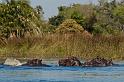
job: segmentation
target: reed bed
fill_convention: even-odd
[[[124,37],[123,35],[115,36],[95,36],[91,37],[89,36],[85,36],[81,34],[73,33],[64,34],[50,33],[44,33],[46,34],[41,34],[43,35],[39,37],[35,37],[17,38],[6,39],[2,38],[0,40],[0,57],[3,58],[11,57],[22,58],[48,58],[46,59],[53,58],[61,58],[71,56],[75,56],[80,58],[81,59],[85,59],[85,60],[93,58],[97,56],[99,56],[107,58],[111,58],[114,60],[124,60]]]

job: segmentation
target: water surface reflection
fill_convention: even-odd
[[[102,67],[92,67],[94,68],[88,67],[60,67],[57,65],[57,61],[46,61],[43,63],[47,63],[47,64],[52,66],[50,67],[30,67],[24,66],[16,67],[6,66],[0,65],[0,82],[124,82],[124,65],[123,63],[119,63],[119,66]]]

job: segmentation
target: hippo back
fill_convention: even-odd
[[[77,57],[72,57],[74,56],[70,57],[69,57],[65,59],[60,59],[58,63],[59,63],[59,66],[81,66],[81,62],[79,61]]]

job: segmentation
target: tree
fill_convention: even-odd
[[[69,7],[61,6],[58,8],[59,12],[59,14],[58,15],[53,17],[49,19],[50,24],[54,25],[55,26],[59,26],[63,21],[64,20],[69,19],[73,19],[85,29],[86,29],[86,30],[91,32],[91,29],[95,21],[95,17],[93,9],[93,6],[91,5],[86,5],[74,4],[70,6]]]
[[[49,18],[49,23],[55,26],[59,26],[63,21],[65,18],[63,15],[59,15],[55,16],[51,18]]]
[[[41,19],[42,20],[40,16],[39,15],[35,10],[35,9],[32,8],[29,3],[29,0],[6,0],[6,3],[1,3],[0,6],[0,30],[1,36],[8,37],[9,37],[12,32],[15,32],[16,34],[16,36],[20,36],[20,37],[24,35],[24,32],[28,31],[33,34],[36,34],[40,32],[39,28],[41,28],[41,21],[42,23]]]
[[[94,27],[94,32],[93,30],[94,34],[96,31],[96,33],[107,34],[113,34],[117,32],[117,29],[119,31],[118,25],[118,21],[115,21],[116,16],[113,15],[113,11],[117,6],[116,0],[111,0],[113,1],[108,2],[108,0],[99,0],[99,6],[98,4],[95,8],[96,14],[96,18],[97,20],[93,27]]]
[[[119,25],[118,23],[118,27],[120,27],[120,29],[124,30],[124,5],[119,5],[114,9],[113,13],[115,18],[115,21],[118,21]]]
[[[37,15],[38,13],[40,17],[43,18],[43,13],[44,15],[43,8],[39,5],[37,6],[36,7]]]
[[[85,26],[85,20],[86,20],[84,16],[82,16],[84,15],[78,12],[74,11],[71,16],[71,19],[73,19],[79,24],[82,26]]]

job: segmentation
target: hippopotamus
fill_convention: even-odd
[[[22,65],[25,66],[40,66],[51,67],[49,65],[43,64],[42,63],[42,59],[31,59],[33,60],[28,60],[26,64]]]
[[[14,58],[7,58],[3,64],[3,65],[16,66],[37,66],[50,67],[49,65],[43,64],[42,63],[42,59],[36,59],[28,60],[27,62],[23,62],[23,63],[18,60]]]
[[[69,57],[64,59],[60,59],[58,63],[60,67],[61,66],[81,66],[81,63],[77,57],[71,56],[73,57]]]
[[[101,67],[110,66],[114,65],[112,59],[108,60],[100,57],[98,55],[97,57],[89,61],[83,63],[82,66],[87,67]]]

